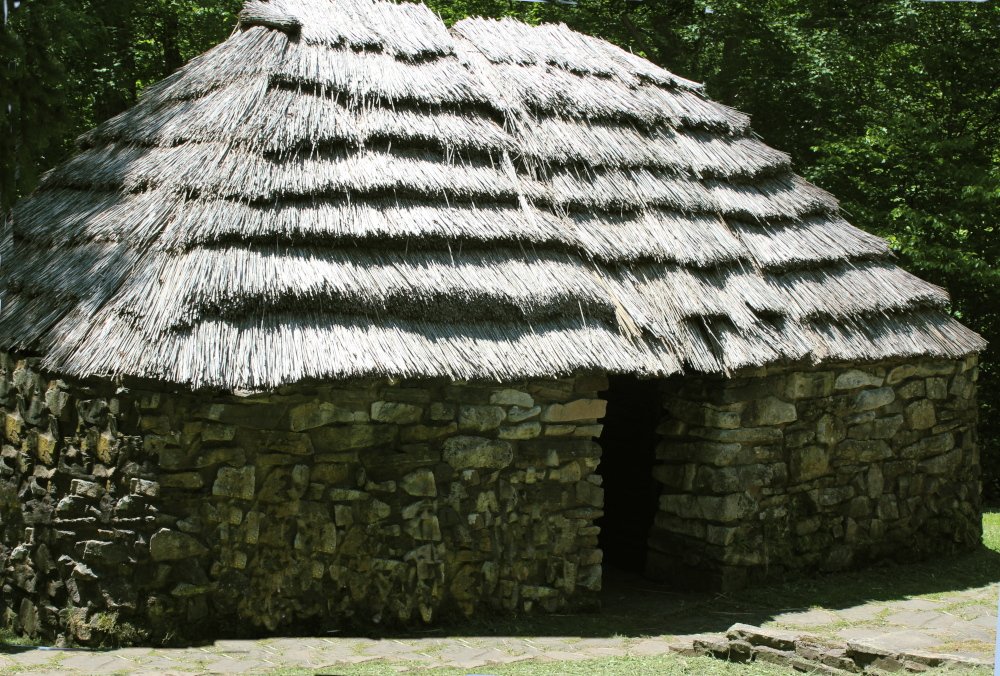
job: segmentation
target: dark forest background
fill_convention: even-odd
[[[685,77],[706,83],[709,96],[752,115],[754,129],[768,144],[791,153],[798,172],[838,196],[852,223],[889,239],[905,268],[951,290],[954,314],[992,342],[982,361],[980,396],[982,411],[981,437],[988,497],[1000,499],[1000,236],[1000,2],[927,2],[920,0],[582,0],[575,5],[499,0],[428,0],[449,24],[470,15],[513,16],[529,22],[557,21],[624,46]],[[0,36],[0,211],[31,190],[40,174],[72,153],[75,136],[133,104],[144,88],[231,34],[241,0],[19,0],[4,0],[6,23]]]

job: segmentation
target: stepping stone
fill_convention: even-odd
[[[755,646],[765,646],[782,651],[794,651],[796,641],[802,638],[801,633],[772,628],[758,627],[741,623],[737,623],[730,627],[726,635],[730,640],[744,640]]]

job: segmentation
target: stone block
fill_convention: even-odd
[[[905,412],[906,422],[911,429],[920,430],[928,429],[934,426],[937,422],[934,405],[929,399],[920,399],[913,402],[906,407]]]
[[[604,490],[600,487],[588,481],[582,481],[577,483],[575,492],[577,501],[583,504],[598,508],[604,507]]]
[[[797,428],[799,429],[786,428],[782,433],[785,449],[796,449],[816,442],[816,435],[815,430],[808,428]]]
[[[338,538],[337,527],[333,524],[323,524],[320,536],[315,548],[321,552],[331,554],[336,553],[337,549]]]
[[[412,424],[420,421],[423,414],[423,408],[417,405],[399,402],[383,401],[372,402],[370,415],[371,420],[384,423],[397,424]]]
[[[792,400],[825,397],[830,395],[834,392],[835,373],[822,371],[818,372],[806,371],[789,374],[786,380],[785,397]]]
[[[895,385],[915,376],[919,370],[915,364],[903,364],[892,369],[887,376],[885,383],[888,385]]]
[[[830,470],[830,456],[828,450],[819,446],[806,446],[792,452],[790,461],[791,479],[796,482],[807,481],[827,475]]]
[[[517,406],[522,408],[531,409],[534,405],[534,398],[528,393],[513,389],[502,389],[491,393],[489,399],[490,404],[505,406]]]
[[[962,450],[957,448],[948,452],[923,461],[919,465],[919,470],[927,474],[936,475],[951,475],[962,465]]]
[[[600,437],[603,432],[604,426],[603,424],[592,424],[588,425],[580,425],[576,426],[571,435],[577,437],[595,438]]]
[[[126,548],[122,543],[94,540],[89,540],[78,543],[78,547],[82,546],[82,552],[83,558],[87,563],[105,565],[114,565],[129,561],[129,556]]]
[[[845,439],[847,435],[846,428],[843,421],[829,414],[825,414],[817,421],[816,428],[816,439],[818,443],[830,445],[835,444]]]
[[[425,387],[415,386],[413,381],[404,381],[398,386],[393,386],[384,388],[382,398],[389,401],[400,402],[415,404],[428,404],[431,400],[431,392]]]
[[[779,425],[795,421],[798,417],[796,407],[790,403],[773,396],[768,396],[751,403],[744,417],[744,424],[751,426],[766,426]]]
[[[73,479],[70,483],[70,492],[74,495],[86,498],[97,499],[104,495],[105,489],[97,483],[79,479]]]
[[[655,451],[657,459],[669,461],[689,461],[710,464],[717,466],[727,466],[738,464],[743,456],[743,445],[732,443],[723,443],[707,441],[691,442],[683,443],[666,441],[660,443]]]
[[[234,466],[241,466],[246,464],[246,453],[242,448],[236,447],[204,448],[202,452],[189,462],[188,466],[193,469],[199,469],[211,467],[221,464],[228,464]],[[285,457],[293,457],[289,454],[282,453],[278,455]],[[262,456],[258,455],[258,459]]]
[[[726,633],[727,638],[744,640],[755,646],[765,646],[779,650],[788,651],[795,651],[796,643],[801,637],[800,633],[770,628],[758,627],[741,623],[737,623],[730,627]]]
[[[675,495],[665,494],[660,497],[660,509],[669,514],[673,514],[684,518],[729,523],[741,520],[755,513],[758,505],[752,497],[745,493],[740,493],[723,496],[715,496],[684,494]]]
[[[946,378],[940,377],[931,377],[924,380],[926,396],[930,399],[937,400],[943,400],[947,398],[948,390],[948,382]]]
[[[391,514],[391,507],[386,503],[377,499],[373,499],[362,504],[359,511],[361,520],[367,524],[373,524],[388,518]]]
[[[878,498],[882,495],[885,483],[884,475],[881,469],[878,465],[873,465],[868,470],[866,478],[866,485],[868,497],[873,499]]]
[[[855,496],[855,489],[851,486],[829,486],[812,490],[809,494],[815,505],[821,508],[825,508],[840,504],[849,500]]]
[[[204,479],[200,472],[180,472],[178,473],[161,474],[158,481],[163,488],[183,490],[197,490],[203,488],[205,484]]]
[[[888,443],[884,440],[870,439],[847,439],[836,445],[836,450],[834,457],[837,465],[850,464],[863,464],[886,459],[892,457],[893,453]]]
[[[461,405],[459,409],[458,420],[459,428],[464,431],[488,431],[497,429],[507,416],[506,410],[500,406],[490,405]]]
[[[289,413],[290,428],[296,432],[300,432],[332,424],[363,423],[368,421],[369,417],[367,412],[325,401],[311,401],[292,408]]]
[[[754,464],[720,468],[705,465],[699,466],[689,489],[697,493],[725,494],[734,493],[753,487],[775,487],[783,485],[787,480],[787,471],[784,464]]]
[[[897,396],[902,399],[912,399],[926,396],[926,391],[925,382],[922,380],[914,380],[901,385],[896,388]]]
[[[900,455],[905,458],[921,458],[929,456],[942,454],[954,448],[955,444],[954,434],[948,433],[942,433],[936,435],[924,437],[918,441],[901,449]]]
[[[780,443],[783,438],[782,430],[775,427],[743,427],[735,429],[722,429],[711,427],[691,427],[687,430],[690,436],[706,439],[713,441],[725,443],[750,444],[763,444]]]
[[[213,495],[245,500],[253,500],[255,492],[255,469],[252,465],[241,468],[223,467],[219,469],[212,490]]]
[[[37,433],[35,448],[35,453],[38,461],[46,465],[52,465],[54,462],[58,445],[58,441],[55,436],[48,432]]]
[[[434,473],[429,469],[424,468],[416,470],[404,476],[398,485],[408,494],[414,496],[436,497],[437,493],[437,487]]]
[[[661,435],[668,432],[662,427],[667,424],[680,422],[685,424],[734,430],[740,428],[742,422],[741,418],[744,402],[740,402],[721,407],[689,400],[677,398],[669,398],[664,400],[664,407],[670,416],[661,427]]]
[[[221,422],[243,428],[262,430],[273,430],[280,429],[287,415],[285,407],[266,402],[253,402],[234,397],[226,402],[213,402],[193,411],[195,417],[217,422]]]
[[[520,440],[532,439],[540,436],[542,429],[541,423],[534,421],[513,425],[507,425],[501,426],[498,435],[499,439]]]
[[[872,428],[871,433],[871,437],[877,439],[891,439],[896,436],[903,424],[904,420],[903,415],[895,415],[876,419],[871,424]]]
[[[340,426],[315,428],[308,433],[317,452],[340,452],[392,444],[396,441],[398,433],[396,425],[380,424],[357,424]]]
[[[364,491],[353,489],[341,488],[337,487],[331,489],[329,493],[329,500],[339,502],[354,502],[368,499],[369,495]]]
[[[508,409],[507,416],[507,421],[513,423],[517,423],[532,419],[540,415],[541,411],[541,406],[536,405],[528,408],[524,408],[517,406],[513,406]]]
[[[549,471],[548,478],[551,481],[561,483],[571,483],[578,482],[584,475],[584,471],[577,462],[570,462],[565,465]]]
[[[967,400],[973,397],[975,390],[975,380],[976,376],[975,372],[968,373],[957,375],[952,379],[951,385],[948,391],[952,397],[962,400]]]
[[[453,403],[435,402],[430,405],[428,414],[431,421],[439,422],[446,421],[453,421],[457,419],[457,405]]]
[[[556,423],[595,420],[603,418],[606,412],[607,402],[601,399],[579,399],[562,404],[552,404],[544,408],[542,415],[542,421]]]
[[[439,520],[437,516],[426,514],[422,516],[408,520],[404,526],[405,532],[416,541],[440,542],[442,538]]]
[[[855,369],[852,369],[839,374],[836,378],[834,386],[836,390],[849,390],[862,388],[881,387],[886,380],[882,377],[868,372]]]
[[[24,421],[20,414],[16,410],[6,412],[4,419],[4,431],[5,439],[14,444],[19,444],[21,440],[24,429]]]
[[[853,641],[848,641],[846,655],[857,665],[869,672],[887,671],[892,672],[903,671],[903,666],[898,653],[888,649]]]
[[[275,430],[241,429],[237,431],[236,439],[240,446],[248,450],[255,449],[265,452],[280,453],[286,453],[296,455],[308,455],[313,453],[314,449],[312,439],[308,434]]]
[[[458,425],[452,421],[451,423],[440,425],[424,425],[420,424],[407,426],[400,428],[400,441],[404,443],[414,443],[438,440],[454,435],[458,430]]]
[[[198,557],[207,553],[209,549],[189,534],[167,529],[162,529],[151,536],[149,544],[150,554],[154,561],[175,561]]]
[[[471,436],[456,436],[445,441],[442,456],[445,461],[456,469],[478,468],[491,469],[501,469],[510,465],[513,460],[513,446],[507,441]]]
[[[879,388],[864,390],[855,395],[852,401],[851,407],[853,411],[858,412],[872,411],[885,406],[895,401],[895,391],[890,387],[883,387]]]
[[[232,425],[217,423],[203,423],[201,426],[201,440],[207,443],[232,441],[235,437],[236,433],[236,427]]]
[[[160,484],[155,481],[144,480],[137,478],[133,478],[130,482],[130,494],[152,498],[158,497],[160,490]]]

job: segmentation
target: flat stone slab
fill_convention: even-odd
[[[789,626],[806,628],[834,624],[842,619],[833,611],[822,609],[810,609],[810,610],[786,613],[782,613],[774,618],[774,623]]]

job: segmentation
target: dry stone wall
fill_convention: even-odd
[[[481,611],[551,611],[593,603],[602,580],[595,522],[603,503],[597,442],[606,405],[596,395],[607,383],[601,376],[502,385],[371,381],[291,388],[266,396],[199,396],[131,385],[69,383],[39,373],[30,361],[3,356],[0,386],[5,434],[0,459],[0,581],[5,627],[49,639],[61,636],[85,643],[158,642],[276,630],[317,630],[346,623],[408,623]]]
[[[975,385],[978,369],[975,356],[962,361],[928,360],[894,364],[824,366],[815,370],[760,369],[729,379],[707,377],[671,379],[663,383],[665,414],[655,472],[664,489],[650,541],[649,570],[658,577],[676,580],[678,584],[733,588],[758,580],[817,570],[838,570],[881,559],[909,559],[978,546],[981,540],[979,461],[976,439]]]

